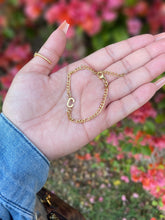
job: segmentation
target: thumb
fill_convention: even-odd
[[[65,20],[49,37],[47,40],[40,49],[39,52],[38,50],[39,55],[43,56],[51,62],[51,63],[48,62],[43,58],[39,56],[35,56],[27,65],[28,65],[28,69],[30,69],[30,71],[33,71],[41,74],[48,75],[57,63],[63,52],[65,48],[66,42],[66,34],[69,27],[69,25]]]

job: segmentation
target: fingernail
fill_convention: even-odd
[[[63,21],[63,23],[59,26],[59,30],[60,29],[66,34],[68,30],[69,26],[69,24],[65,21],[67,20]]]
[[[156,35],[155,36],[155,40],[157,41],[161,39],[165,38],[165,33],[161,33]]]
[[[157,86],[157,90],[159,90],[161,87],[165,85],[165,77],[162,78],[155,82],[156,86]]]

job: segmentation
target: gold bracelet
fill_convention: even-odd
[[[93,119],[98,116],[101,112],[103,110],[108,93],[108,82],[105,76],[105,74],[117,76],[121,77],[125,74],[118,74],[113,72],[107,71],[96,71],[92,68],[88,66],[80,66],[69,72],[67,76],[67,81],[66,88],[68,96],[67,107],[68,108],[67,111],[68,119],[76,123],[84,123]],[[74,106],[75,100],[72,96],[71,91],[71,76],[72,74],[77,72],[81,70],[85,70],[85,69],[89,70],[96,75],[99,79],[103,81],[104,85],[104,92],[101,103],[100,104],[96,112],[92,115],[86,118],[82,119],[76,119],[72,118],[72,109]]]

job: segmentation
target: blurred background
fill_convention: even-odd
[[[84,148],[75,153],[51,163],[50,174],[45,186],[71,205],[80,210],[87,220],[149,220],[165,219],[165,102],[165,87],[158,91],[152,99],[142,107],[133,113],[126,119],[103,132]],[[65,20],[71,25],[67,36],[68,39],[66,49],[54,71],[99,49],[108,45],[134,36],[140,34],[148,33],[155,34],[165,31],[165,2],[160,0],[77,0],[0,0],[0,108],[13,78],[25,63],[27,63],[33,56],[34,52],[38,50],[48,37],[52,31],[56,29],[61,22]]]

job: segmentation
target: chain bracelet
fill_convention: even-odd
[[[76,123],[84,123],[93,119],[99,115],[103,109],[105,104],[108,93],[108,82],[105,76],[105,74],[110,75],[112,75],[121,77],[125,74],[118,74],[114,72],[106,71],[96,71],[92,68],[88,66],[82,65],[84,66],[80,66],[69,72],[67,76],[67,81],[66,88],[68,97],[67,106],[68,109],[67,110],[68,119]],[[85,69],[89,70],[99,78],[104,84],[104,92],[101,103],[100,104],[96,112],[92,115],[86,118],[82,119],[76,119],[72,118],[72,109],[74,106],[75,100],[72,96],[71,91],[71,75],[81,70],[87,70]]]

